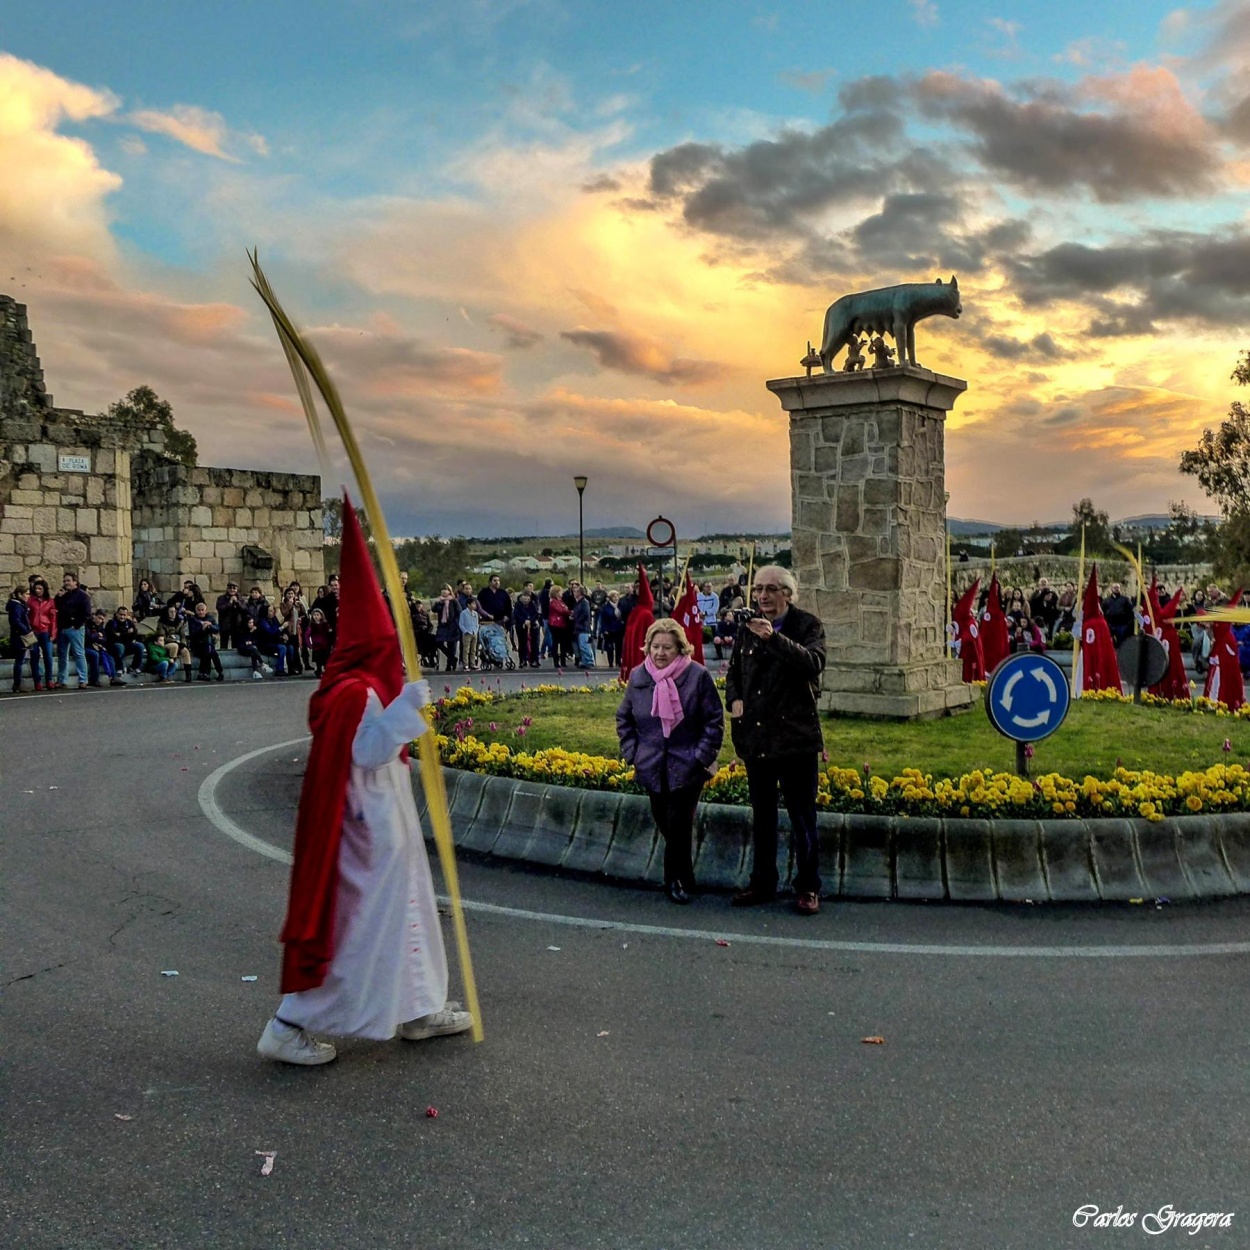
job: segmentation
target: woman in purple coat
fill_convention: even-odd
[[[665,889],[674,903],[687,904],[694,886],[692,850],[694,816],[702,787],[714,772],[723,737],[724,709],[712,677],[703,666],[690,659],[693,649],[678,621],[666,617],[655,621],[645,634],[645,662],[632,671],[616,719],[623,758],[634,766],[636,779],[648,793],[656,826],[665,840]]]

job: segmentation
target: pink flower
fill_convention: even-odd
[[[517,736],[523,737],[527,732],[527,728],[523,725],[521,725],[516,728],[515,732]]]
[[[1034,754],[1034,747],[1032,743],[1025,744],[1024,754],[1026,758],[1033,758]]]
[[[533,724],[532,717],[528,716],[524,716],[521,723],[525,727],[529,727]]]
[[[493,721],[488,723],[488,727],[491,732],[497,731],[498,727],[498,723]]]
[[[472,729],[474,723],[472,717],[467,717],[464,723],[467,729]]]
[[[827,749],[824,749],[821,754],[822,762],[828,762],[829,756]]]
[[[863,772],[866,776],[871,774],[871,767],[869,762],[865,762],[863,766]]]
[[[446,695],[451,695],[451,685],[444,685],[444,691]]]
[[[1223,743],[1222,750],[1225,752],[1231,752],[1232,748],[1230,739],[1226,738]]]

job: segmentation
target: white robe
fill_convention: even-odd
[[[284,995],[276,1014],[281,1020],[317,1033],[385,1040],[394,1037],[400,1024],[443,1009],[447,999],[448,970],[431,875],[414,800],[408,763],[397,758],[401,747],[418,736],[425,724],[420,712],[403,694],[386,708],[372,690],[354,740],[339,856],[339,878],[335,920],[335,952],[324,983],[315,989]]]

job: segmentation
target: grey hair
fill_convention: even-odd
[[[757,585],[762,575],[769,574],[788,594],[790,603],[797,603],[799,596],[799,590],[797,581],[792,572],[778,565],[766,565],[755,570],[754,576]]]

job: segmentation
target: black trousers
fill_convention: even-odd
[[[196,653],[199,660],[199,676],[204,677],[210,675],[210,669],[215,670],[217,674],[222,674],[223,670],[218,652],[214,649]]]
[[[819,893],[821,888],[817,834],[816,805],[818,758],[816,752],[776,757],[745,760],[749,795],[753,813],[754,853],[751,885],[757,892],[768,895],[775,893],[778,885],[777,862],[778,838],[778,786],[792,824],[792,845],[795,863],[793,885],[796,893]]]
[[[702,780],[691,785],[674,790],[665,789],[658,793],[649,793],[652,814],[658,829],[665,842],[664,876],[666,885],[679,882],[688,890],[694,889],[694,873],[692,857],[693,831],[696,808],[703,786]]]

